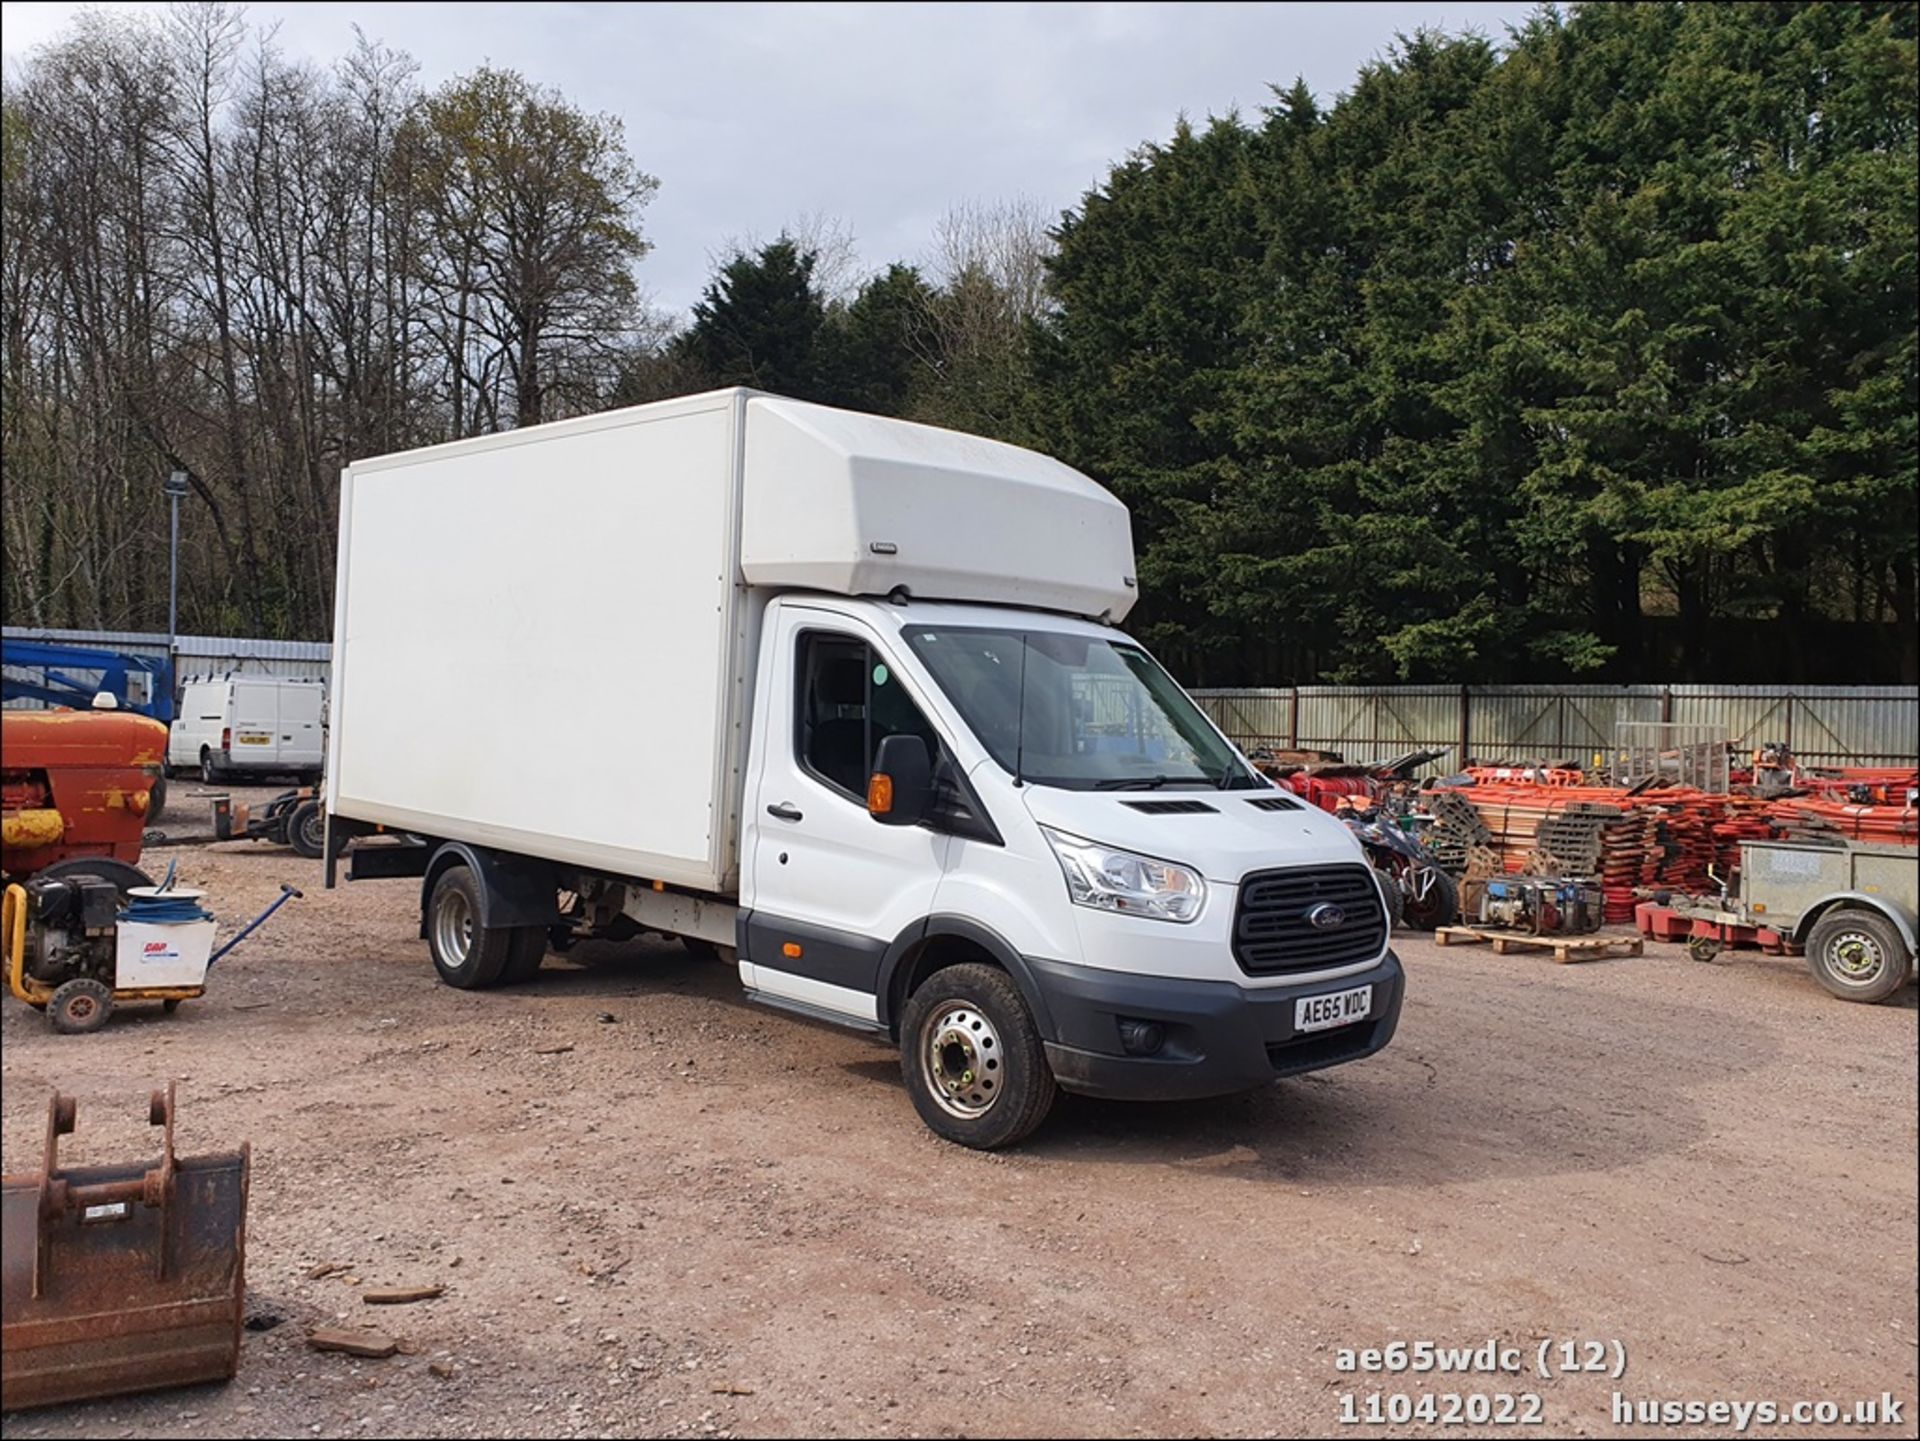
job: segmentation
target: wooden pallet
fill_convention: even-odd
[[[1622,937],[1589,936],[1583,937],[1536,936],[1463,926],[1446,926],[1434,931],[1436,942],[1442,946],[1461,944],[1491,944],[1496,955],[1520,951],[1552,951],[1552,960],[1562,964],[1621,956],[1638,956],[1643,954],[1644,941],[1640,936]]]

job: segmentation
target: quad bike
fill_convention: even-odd
[[[1420,841],[1398,824],[1395,818],[1376,806],[1364,810],[1351,807],[1337,812],[1360,842],[1371,865],[1380,875],[1394,922],[1411,929],[1431,931],[1455,922],[1459,915],[1458,885]]]

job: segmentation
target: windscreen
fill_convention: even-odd
[[[1031,783],[1071,789],[1252,788],[1261,785],[1169,676],[1142,650],[1098,637],[1039,631],[914,626],[906,630],[909,644],[994,759],[1012,774]]]

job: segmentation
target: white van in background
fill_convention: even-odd
[[[204,782],[215,783],[252,773],[296,776],[305,781],[319,778],[324,766],[326,689],[324,681],[255,675],[187,682],[171,728],[167,761],[171,769],[198,772]]]

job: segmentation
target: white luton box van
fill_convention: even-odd
[[[248,775],[293,775],[307,781],[319,778],[325,759],[326,689],[323,681],[256,675],[235,675],[228,678],[187,681],[169,735],[168,766],[175,770],[197,770],[207,784]]]
[[[976,1148],[1014,1143],[1040,1122],[1059,1087],[1103,1097],[1174,1098],[1225,1094],[1369,1055],[1391,1039],[1404,991],[1380,888],[1346,826],[1261,779],[1150,655],[1117,628],[1137,596],[1126,508],[1088,478],[1042,455],[992,440],[732,389],[354,463],[343,477],[328,787],[328,875],[420,877],[421,932],[443,981],[468,989],[528,979],[550,947],[641,928],[679,936],[732,962],[752,999],[897,1040],[912,1103],[933,1131]]]

